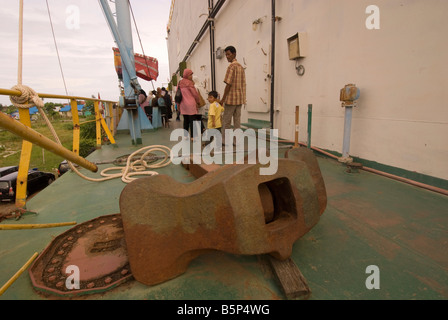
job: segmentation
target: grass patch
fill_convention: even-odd
[[[22,138],[10,132],[0,128],[0,167],[19,165],[22,146]],[[33,144],[30,162],[30,169],[37,168],[42,171],[51,172],[57,171],[59,163],[65,159],[36,145]],[[67,149],[72,150],[73,142],[73,125],[71,120],[57,120],[52,122],[53,126],[62,144]],[[32,129],[40,133],[51,140],[55,141],[50,130],[43,120],[32,121]],[[11,155],[12,152],[17,152]]]

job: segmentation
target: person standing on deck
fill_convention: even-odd
[[[195,87],[193,80],[193,71],[190,69],[185,69],[183,75],[183,79],[179,82],[178,86],[178,90],[181,90],[182,96],[182,100],[179,106],[180,111],[183,116],[184,120],[184,130],[188,132],[191,130],[191,134],[194,134],[193,128],[193,124],[195,117],[197,113],[197,107],[199,103],[199,96],[198,92]]]
[[[208,100],[210,104],[209,111],[208,124],[207,128],[210,129],[214,129],[221,130],[222,128],[222,114],[224,110],[224,109],[219,103],[218,98],[218,94],[216,91],[212,91],[208,93]]]
[[[198,92],[200,102],[197,108],[197,113],[194,118],[194,121],[200,122],[201,129],[201,133],[203,133],[205,130],[206,129],[203,121],[203,116],[205,113],[205,102],[201,95],[199,86],[196,84],[199,83],[199,79],[196,75],[194,78],[193,76],[193,81]]]
[[[165,87],[162,87],[162,91],[163,97],[164,98],[167,109],[167,120],[172,119],[173,108],[172,99],[172,98],[168,91]]]
[[[230,128],[231,122],[233,117],[234,126],[235,130],[241,128],[241,113],[242,105],[246,103],[246,82],[245,71],[241,64],[236,60],[236,50],[234,46],[230,46],[225,49],[226,58],[230,64],[225,75],[224,83],[226,83],[224,94],[220,103],[224,107],[223,124],[222,129],[223,145],[225,145],[225,130]]]
[[[139,98],[139,104],[143,111],[146,113],[146,112],[145,108],[149,105],[149,100],[146,94],[146,93],[142,88],[139,93],[138,100]]]
[[[152,100],[154,96],[153,92],[151,91],[148,92],[147,100],[147,104],[144,109],[145,109],[145,112],[149,120],[153,119],[152,118]]]
[[[163,127],[167,127],[167,120],[168,122],[167,113],[167,108],[165,99],[163,95],[163,91],[158,91],[158,104],[161,117]]]

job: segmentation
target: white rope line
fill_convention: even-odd
[[[168,147],[161,145],[155,145],[153,146],[144,147],[136,151],[128,157],[127,162],[125,167],[113,167],[102,170],[100,174],[104,177],[99,179],[89,178],[81,173],[74,167],[72,163],[68,161],[70,166],[73,171],[86,180],[94,182],[101,182],[119,178],[125,183],[130,183],[138,178],[130,178],[133,176],[139,176],[146,175],[151,176],[158,175],[158,172],[147,170],[148,169],[156,169],[165,167],[171,164],[170,154],[170,150]],[[154,164],[150,165],[144,160],[147,155],[156,151],[160,151],[164,153],[164,158],[160,161]],[[131,162],[135,155],[142,153],[140,152],[144,152],[140,159]],[[121,172],[113,174],[107,172],[111,171],[116,171],[118,170]]]
[[[36,106],[42,108],[44,107],[44,104],[42,100],[34,90],[27,86],[20,84],[19,84],[10,89],[13,90],[19,91],[22,93],[21,96],[10,96],[10,100],[13,104],[15,107],[19,108],[28,109],[35,105]],[[32,104],[29,103],[32,102]]]
[[[21,96],[10,96],[11,101],[15,107],[23,109],[28,109],[35,105],[44,119],[52,134],[58,144],[62,145],[59,138],[52,125],[45,113],[43,109],[45,104],[35,91],[31,88],[22,84],[18,84],[11,89],[16,90],[22,92]],[[28,103],[31,101],[34,103],[32,104]]]
[[[67,97],[69,95],[68,92],[66,83],[63,71],[62,65],[58,48],[55,34],[51,16],[48,0],[46,0],[47,9],[50,23],[51,28],[54,42],[57,55],[59,63],[60,70],[64,86]]]
[[[84,175],[74,166],[72,162],[67,161],[70,167],[77,175],[86,180],[93,182],[101,182],[119,178],[125,183],[130,183],[138,178],[130,178],[133,176],[139,176],[146,175],[151,176],[158,175],[158,173],[147,169],[156,169],[165,167],[171,164],[171,159],[170,155],[171,149],[162,145],[155,145],[141,148],[129,156],[125,167],[114,167],[105,169],[99,173],[105,178],[91,178]],[[24,85],[16,85],[11,89],[22,92],[21,96],[10,96],[11,101],[16,108],[28,109],[35,104],[45,121],[57,143],[62,146],[62,144],[53,126],[43,110],[44,104],[42,100],[34,90]],[[148,164],[145,160],[146,156],[157,151],[164,153],[164,158],[160,161],[154,164]],[[140,159],[132,161],[136,155],[144,152]],[[110,171],[119,171],[119,173],[107,173]],[[33,104],[29,104],[32,100]]]

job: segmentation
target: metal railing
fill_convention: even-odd
[[[20,208],[24,208],[26,204],[27,179],[32,147],[35,144],[72,162],[80,166],[93,172],[97,172],[97,166],[84,158],[79,156],[80,136],[80,125],[78,107],[78,100],[94,101],[94,105],[96,128],[96,140],[97,148],[101,148],[102,142],[101,128],[102,127],[111,143],[115,144],[114,136],[121,116],[120,109],[114,107],[118,102],[100,99],[81,97],[38,93],[39,98],[62,99],[70,100],[73,125],[73,150],[69,150],[32,129],[30,115],[28,109],[19,108],[20,122],[13,119],[0,111],[0,126],[13,133],[19,136],[23,139],[16,190],[16,207]],[[5,89],[0,88],[0,95],[15,96],[21,96],[23,93],[17,90]],[[104,112],[105,118],[102,115],[99,108],[100,102],[105,104]]]

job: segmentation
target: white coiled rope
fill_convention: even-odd
[[[138,178],[130,178],[133,176],[139,176],[146,175],[151,176],[158,175],[158,172],[147,170],[161,168],[168,166],[171,162],[170,154],[171,150],[167,147],[162,145],[155,145],[153,146],[144,147],[136,151],[128,157],[127,162],[125,167],[113,167],[105,169],[99,173],[105,178],[96,179],[87,177],[83,175],[69,162],[71,169],[77,173],[81,177],[89,181],[98,182],[107,181],[113,179],[120,178],[125,183],[130,183]],[[144,160],[147,155],[157,151],[164,153],[164,158],[160,161],[154,164],[149,164]],[[140,159],[132,161],[136,155],[144,152]],[[118,170],[121,172],[113,174],[107,172],[111,171],[116,171]]]
[[[165,167],[171,164],[170,152],[171,152],[170,148],[162,145],[155,145],[142,148],[138,150],[129,156],[125,167],[114,167],[105,169],[99,173],[105,178],[91,178],[84,175],[69,161],[68,162],[69,166],[77,175],[86,180],[94,182],[101,182],[119,178],[125,183],[130,183],[138,178],[130,178],[133,176],[139,176],[146,175],[151,176],[158,175],[158,173],[148,169],[156,169]],[[44,119],[57,143],[62,146],[60,140],[51,123],[43,110],[44,104],[42,100],[34,90],[27,86],[23,85],[15,85],[12,89],[23,93],[19,96],[10,96],[10,100],[16,108],[28,109],[34,105],[35,105]],[[160,161],[154,164],[149,164],[145,161],[145,157],[150,153],[156,152],[158,151],[164,153],[164,158]],[[136,155],[144,152],[140,159],[132,161]],[[108,171],[118,171],[119,169],[120,172],[112,174]]]

